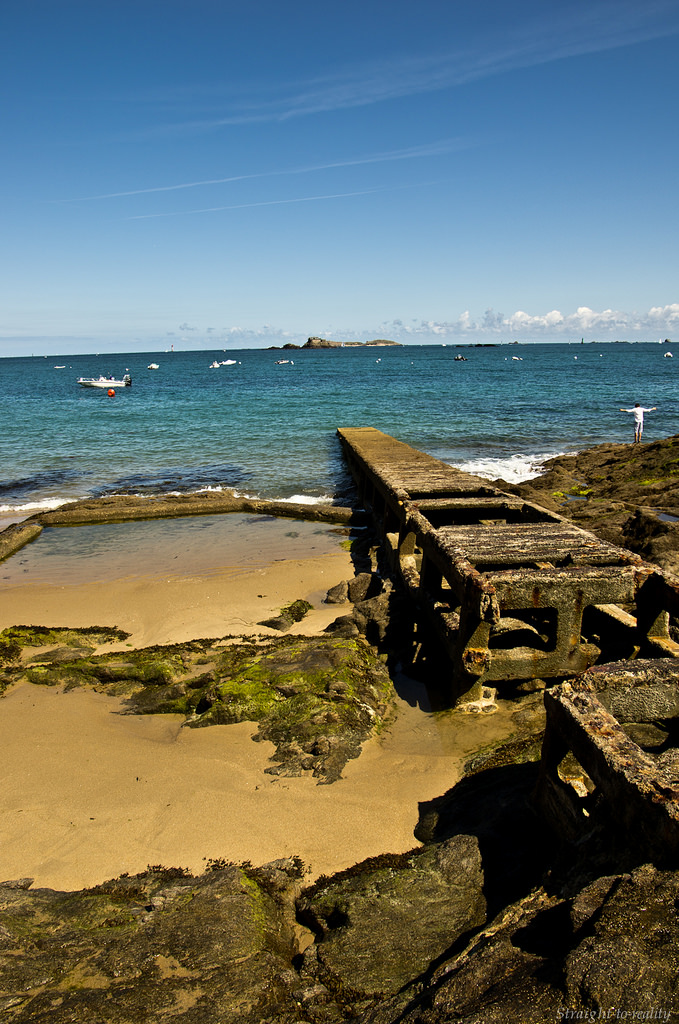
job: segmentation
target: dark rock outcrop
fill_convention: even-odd
[[[10,1024],[49,1020],[51,1024],[83,1024],[180,1021],[204,1024],[258,1024],[269,1017],[295,1019],[297,1003],[293,993],[299,982],[290,964],[295,947],[294,894],[299,890],[300,866],[294,861],[277,862],[258,871],[245,866],[223,865],[195,879],[182,870],[155,867],[138,876],[125,876],[81,892],[32,891],[9,883],[0,884],[0,1015]]]
[[[325,602],[329,604],[341,604],[345,603],[349,600],[348,591],[348,581],[345,580],[329,589],[326,595]]]
[[[318,941],[306,951],[301,968],[302,976],[334,993],[351,992],[357,997],[392,995],[424,972],[464,934],[485,922],[485,904],[480,854],[476,840],[465,835],[400,856],[377,858],[332,878],[319,881],[297,901],[299,918],[316,934]]]
[[[541,887],[505,911],[475,936],[463,952],[443,962],[431,976],[425,990],[413,993],[409,1005],[382,1005],[367,1020],[377,1024],[490,1024],[520,1019],[524,1024],[540,1024],[554,1020],[679,1020],[679,984],[677,980],[679,929],[676,902],[679,895],[679,875],[644,865],[629,874],[600,877],[570,893],[551,893]]]
[[[4,560],[27,544],[36,539],[42,531],[43,527],[39,522],[31,522],[27,523],[12,524],[0,532],[0,561]]]
[[[492,1024],[514,1019],[531,1024],[567,1019],[636,1019],[672,1021],[679,1020],[679,873],[642,865],[629,873],[577,878],[577,869],[561,882],[538,887],[485,923],[479,852],[475,840],[462,836],[407,855],[375,859],[300,892],[303,869],[294,859],[257,867],[216,863],[196,879],[180,869],[156,867],[79,892],[32,891],[29,878],[0,884],[0,1009],[7,1024],[127,1023],[131,1020],[166,1024],[341,1024]],[[312,925],[316,939],[304,939],[300,924]]]

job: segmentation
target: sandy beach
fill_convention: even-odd
[[[320,786],[312,777],[280,778],[265,774],[273,745],[253,742],[254,723],[187,730],[178,716],[135,716],[122,714],[118,699],[83,689],[64,693],[26,683],[11,688],[0,701],[0,771],[5,782],[0,790],[0,879],[33,876],[36,885],[70,890],[160,863],[200,872],[208,859],[248,860],[255,864],[295,854],[303,858],[311,877],[340,870],[370,855],[413,849],[419,803],[446,791],[459,778],[461,761],[488,733],[490,722],[452,713],[436,716],[425,709],[425,693],[409,681],[400,681],[397,719],[382,735],[367,742],[359,759],[349,762],[340,781]],[[294,630],[312,636],[345,609],[322,603],[328,588],[354,574],[349,554],[331,536],[327,549],[315,554],[306,538],[287,538],[303,545],[308,558],[277,540],[258,544],[256,565],[236,564],[193,572],[176,565],[173,575],[158,573],[158,562],[137,559],[137,572],[104,581],[79,578],[60,585],[28,570],[32,582],[21,583],[20,576],[39,551],[24,549],[3,565],[4,584],[0,596],[0,629],[13,624],[60,625],[114,625],[129,631],[134,647],[233,633],[268,632],[257,623],[294,599],[307,598],[315,608]],[[511,730],[502,711],[492,718],[493,734]]]

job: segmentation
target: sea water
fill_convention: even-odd
[[[605,442],[628,442],[634,437],[632,415],[618,411],[639,402],[658,411],[646,414],[644,441],[679,433],[679,410],[675,382],[679,360],[667,357],[667,344],[575,344],[541,345],[364,347],[297,351],[243,350],[0,358],[0,515],[20,518],[74,499],[109,494],[165,494],[229,488],[250,496],[315,501],[341,498],[349,484],[336,433],[338,427],[374,427],[471,473],[514,481],[536,475],[547,458]],[[77,385],[78,376],[121,375],[130,372],[133,387],[115,389],[115,395]]]

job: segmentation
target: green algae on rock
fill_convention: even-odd
[[[15,625],[0,631],[0,642],[10,642],[18,644],[21,648],[42,647],[65,645],[77,648],[95,647],[102,644],[126,641],[130,634],[115,627],[98,626],[80,627],[47,627],[31,625]]]
[[[14,679],[14,673],[22,662],[34,659],[43,660],[47,657],[53,662],[72,660],[93,653],[96,647],[112,643],[120,643],[128,638],[128,633],[116,628],[97,626],[79,628],[61,627],[45,627],[29,625],[16,625],[0,631],[0,695]]]
[[[299,888],[299,867],[292,859],[253,869],[246,865],[228,865],[195,878],[180,869],[153,867],[138,875],[122,877],[80,892],[56,892],[46,889],[27,891],[27,884],[0,883],[0,916],[5,956],[0,967],[0,1008],[8,1021],[26,1022],[49,1018],[55,1024],[75,1020],[116,1022],[191,1019],[211,1024],[255,1024],[275,1012],[292,1013],[296,1008],[292,985],[285,983],[296,948],[294,897]]]
[[[3,676],[10,680],[22,678],[36,684],[63,687],[87,686],[125,699],[127,712],[139,714],[175,713],[185,716],[187,726],[195,727],[251,721],[259,724],[254,739],[271,741],[276,747],[270,774],[297,776],[308,771],[322,783],[338,780],[347,761],[359,755],[362,743],[382,726],[391,713],[395,694],[384,662],[362,638],[313,637],[291,636],[258,639],[228,638],[191,641],[181,644],[61,659],[48,652],[41,655],[40,663],[7,665]]]
[[[292,625],[302,620],[314,606],[304,599],[298,599],[281,608],[279,615],[263,621],[258,624],[282,631],[289,629]]]

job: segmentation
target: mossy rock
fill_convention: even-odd
[[[4,633],[0,635],[0,665],[10,665],[15,664],[20,661],[21,657],[22,647],[18,640],[8,637],[7,638]]]
[[[307,600],[299,599],[281,608],[279,615],[263,621],[258,624],[281,631],[286,631],[294,624],[302,620],[313,607]]]
[[[205,1024],[253,1024],[282,1015],[294,1020],[296,1004],[285,977],[296,949],[293,899],[300,885],[293,861],[267,865],[257,871],[246,865],[225,865],[194,878],[184,870],[155,866],[136,876],[123,876],[87,890],[68,892],[0,886],[0,912],[4,956],[0,965],[0,1004],[13,1022],[48,1020],[61,1024],[77,1020],[126,1024],[130,1021],[199,1020]]]
[[[302,893],[297,905],[300,918],[319,939],[304,958],[302,971],[340,993],[353,993],[355,998],[393,996],[426,972],[463,935],[486,922],[481,856],[476,838],[462,834],[440,844],[434,844],[400,856],[388,855],[369,859],[330,878],[322,878]],[[390,1015],[390,1022],[399,1019]]]
[[[75,628],[71,627],[46,627],[31,625],[14,625],[0,632],[0,644],[7,642],[18,645],[21,649],[56,646],[85,647],[92,647],[109,643],[123,642],[131,634],[116,628],[97,626]]]
[[[105,688],[110,695],[132,694],[141,687],[152,686],[164,687],[172,684],[184,667],[180,658],[171,654],[158,656],[154,647],[148,654],[144,651],[126,653],[123,657],[117,654],[86,657],[62,662],[58,660],[34,665],[25,668],[25,676],[30,682],[42,685],[59,686],[69,689],[79,685],[90,685],[97,689]]]
[[[277,745],[270,773],[296,775],[309,771],[322,782],[338,780],[348,759],[359,755],[362,743],[391,717],[395,692],[383,662],[361,638],[312,637],[292,636],[234,642],[234,638],[192,641],[182,644],[65,659],[44,654],[39,664],[24,665],[12,663],[1,678],[24,678],[33,683],[70,689],[81,685],[124,698],[128,714],[172,713],[183,715],[191,728],[251,721],[259,724],[255,740],[267,740]]]
[[[246,657],[236,648],[222,649],[215,662],[216,681],[204,688],[196,689],[181,697],[182,707],[192,706],[194,710],[186,723],[192,727],[255,720],[259,726],[255,739],[272,741],[278,747],[273,759],[279,763],[269,771],[276,774],[298,775],[307,770],[325,783],[339,778],[347,759],[358,755],[363,741],[381,726],[390,714],[393,702],[392,684],[383,663],[362,640],[352,639],[290,637],[258,647]]]
[[[281,609],[281,614],[292,619],[293,622],[301,621],[305,616],[314,607],[308,601],[301,599],[297,599]]]

